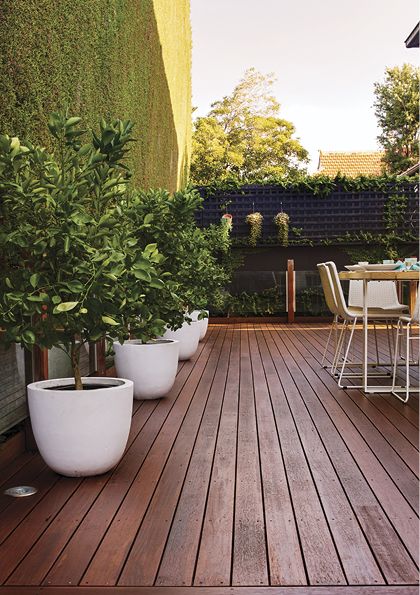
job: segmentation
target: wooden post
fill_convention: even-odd
[[[47,380],[49,375],[48,364],[48,350],[39,348],[40,347],[35,346],[33,350],[33,381]]]
[[[106,370],[105,347],[105,339],[102,339],[96,343],[96,349],[97,367],[97,371],[96,371],[98,376],[106,376]]]
[[[287,260],[287,302],[288,306],[287,311],[287,317],[288,323],[293,323],[295,316],[295,286],[294,263],[294,259]]]

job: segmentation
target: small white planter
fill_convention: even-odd
[[[190,323],[184,322],[181,328],[175,331],[169,329],[164,333],[163,338],[179,341],[179,360],[188,360],[194,355],[198,347],[200,335],[200,328],[198,322],[194,321]]]
[[[83,386],[94,385],[100,388],[85,390],[69,390],[58,388],[74,385],[74,378],[66,378],[40,381],[28,385],[28,403],[33,432],[40,454],[49,467],[60,474],[73,477],[97,475],[104,473],[114,467],[123,455],[130,429],[133,399],[133,383],[128,379],[83,377]]]
[[[199,341],[203,340],[207,332],[209,319],[208,316],[209,316],[209,312],[208,310],[204,310],[205,313],[206,311],[207,317],[199,320],[198,318],[199,314],[203,311],[199,310],[194,310],[194,311],[189,314],[189,316],[193,319],[191,320],[197,321],[200,327],[200,336]]]
[[[178,366],[179,342],[174,340],[161,340],[145,344],[137,340],[128,340],[122,345],[118,342],[114,342],[113,347],[115,354],[114,360],[118,376],[132,380],[134,384],[134,399],[153,399],[165,396],[173,386],[176,376]]]

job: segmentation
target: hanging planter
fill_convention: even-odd
[[[231,230],[233,225],[233,216],[230,214],[229,213],[225,213],[221,218],[223,223],[228,226],[228,229]]]
[[[249,244],[254,247],[256,246],[258,241],[262,235],[262,228],[263,218],[262,214],[258,212],[254,212],[247,215],[246,220],[250,227],[249,240]]]
[[[288,246],[289,223],[289,216],[285,212],[280,212],[276,214],[273,220],[277,227],[277,234],[278,240],[280,245],[286,247]]]

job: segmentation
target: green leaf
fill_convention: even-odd
[[[7,276],[5,279],[6,286],[11,289],[13,289],[13,286],[9,278]]]
[[[151,281],[151,277],[149,273],[146,271],[141,269],[138,269],[134,270],[134,275],[137,279],[149,282]]]
[[[57,295],[54,295],[52,298],[52,300],[53,304],[57,304],[61,302],[61,297]]]
[[[36,340],[36,336],[35,335],[32,331],[28,330],[24,330],[22,334],[22,338],[24,342],[29,344],[32,345],[34,344]]]
[[[34,289],[36,288],[39,280],[40,275],[37,273],[35,273],[31,275],[30,279],[30,283]]]
[[[108,316],[102,316],[102,320],[105,324],[114,325],[112,326],[116,326],[120,323],[117,322],[112,318]]]
[[[80,308],[79,312],[82,314],[84,314],[88,313],[88,312],[87,308],[83,308],[85,307],[81,308]]]
[[[65,127],[68,128],[73,126],[81,122],[81,118],[79,117],[70,117],[65,123]]]
[[[154,215],[152,213],[148,213],[144,218],[144,224],[150,224],[154,219]]]
[[[53,312],[56,313],[67,312],[72,310],[77,306],[79,302],[77,301],[75,302],[63,302],[59,304],[55,307]]]

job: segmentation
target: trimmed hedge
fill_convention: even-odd
[[[137,141],[132,149],[131,162],[136,183],[144,188],[161,186],[172,190],[186,183],[190,152],[191,118],[191,38],[189,14],[189,0],[170,2],[166,0],[1,0],[0,5],[0,86],[2,93],[0,108],[0,131],[43,143],[48,146],[47,118],[51,112],[69,104],[72,113],[83,116],[88,125],[94,125],[102,115],[134,120]]]

